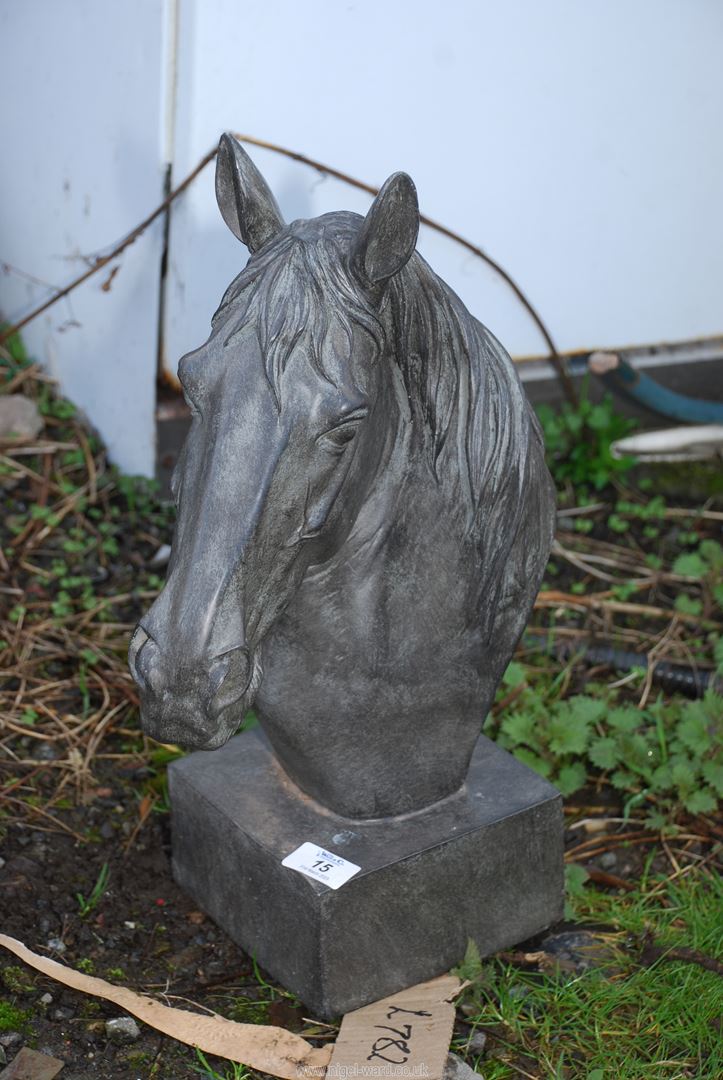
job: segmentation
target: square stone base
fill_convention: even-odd
[[[264,969],[302,1000],[312,1016],[328,1019],[445,972],[462,960],[471,937],[485,956],[522,941],[561,918],[563,906],[563,826],[561,796],[549,783],[483,736],[478,740],[465,786],[460,792],[428,809],[397,818],[362,821],[339,818],[299,791],[282,770],[259,729],[238,735],[219,751],[194,753],[170,765],[174,876],[183,889]],[[308,840],[362,867],[356,875],[336,891],[280,864],[285,857]]]

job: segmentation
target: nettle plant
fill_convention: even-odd
[[[723,798],[723,698],[709,689],[703,699],[690,701],[677,698],[667,702],[660,698],[643,709],[633,705],[616,703],[614,694],[602,685],[590,685],[591,695],[576,695],[564,700],[551,700],[538,688],[525,685],[526,673],[521,664],[512,663],[503,679],[506,688],[525,687],[494,725],[496,741],[529,766],[552,781],[566,797],[585,786],[590,772],[600,773],[624,795],[627,808],[647,803],[650,824],[663,825],[683,809],[693,814],[714,812],[719,798]],[[723,638],[716,645],[717,660],[723,669]]]
[[[698,615],[703,614],[706,607],[714,606],[723,609],[723,545],[712,539],[705,539],[698,545],[697,550],[680,554],[672,565],[673,573],[686,577],[699,584],[702,594],[701,598],[683,592],[677,596],[675,602],[676,610],[687,614]]]
[[[613,458],[610,448],[611,443],[627,435],[636,426],[634,422],[617,412],[611,394],[606,394],[600,403],[594,403],[589,399],[586,380],[581,389],[580,400],[576,406],[566,402],[554,409],[548,405],[540,405],[536,411],[544,432],[547,464],[558,488],[570,482],[574,487],[591,486],[596,490],[604,489],[617,476],[626,472],[635,462],[634,457]]]

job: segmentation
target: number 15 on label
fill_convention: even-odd
[[[361,869],[361,867],[310,842],[306,842],[283,859],[282,865],[314,879],[333,889],[337,889],[344,884]]]

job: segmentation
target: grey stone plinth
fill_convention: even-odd
[[[563,901],[562,797],[551,785],[482,735],[476,746],[466,784],[459,793],[430,808],[405,817],[358,821],[335,816],[298,790],[280,768],[261,732],[250,730],[213,753],[197,752],[172,764],[169,771],[172,814],[174,875],[179,883],[222,928],[318,1017],[336,1016],[444,972],[461,960],[471,937],[485,956],[533,935],[561,917]],[[362,867],[361,872],[336,891],[281,865],[283,858],[308,840]]]

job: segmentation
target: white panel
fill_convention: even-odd
[[[561,349],[685,339],[722,332],[720,285],[723,275],[723,141],[719,136],[723,95],[723,5],[712,0],[611,0],[585,3],[580,0],[425,0],[303,1],[180,0],[175,182],[183,177],[226,129],[245,131],[303,152],[376,184],[396,169],[406,169],[416,181],[423,210],[486,248],[514,275],[544,317]],[[223,289],[245,260],[245,251],[226,233],[215,208],[211,166],[173,212],[166,344],[170,365],[203,339]],[[420,245],[422,253],[514,354],[544,353],[544,341],[517,302],[488,269],[449,241],[424,231]],[[290,220],[341,208],[365,210],[368,199],[291,161],[251,149]]]
[[[38,0],[1,0],[0,5],[0,39],[3,43],[1,124],[4,151],[0,182],[0,310],[12,322],[48,295],[50,290],[2,267],[3,262],[54,286],[63,285],[86,268],[85,256],[93,256],[128,233],[162,199],[162,123],[164,0],[66,0],[62,4]],[[65,393],[86,411],[107,442],[112,459],[128,472],[153,474],[155,375],[161,228],[158,224],[123,254],[109,292],[101,289],[109,273],[104,270],[29,326],[24,334],[29,350],[59,378]]]

